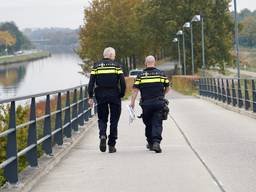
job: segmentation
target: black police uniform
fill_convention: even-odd
[[[107,137],[106,136],[107,125],[109,113],[110,111],[110,133],[108,143],[109,146],[115,146],[117,138],[118,133],[117,128],[121,112],[121,99],[125,94],[126,85],[123,72],[119,63],[116,62],[109,59],[104,59],[94,64],[91,74],[89,83],[88,88],[89,97],[93,99],[94,92],[97,103],[98,118],[99,134],[101,139],[101,136]]]
[[[142,117],[144,123],[146,127],[145,133],[149,146],[156,142],[160,144],[162,137],[162,123],[163,119],[162,115],[162,111],[165,104],[164,99],[165,91],[169,86],[169,81],[165,75],[163,71],[155,68],[146,68],[142,74],[138,75],[136,79],[133,87],[139,89],[141,93],[141,100],[140,104],[142,108],[143,112]]]

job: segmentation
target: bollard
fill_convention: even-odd
[[[18,168],[17,149],[16,128],[16,114],[15,101],[12,101],[9,113],[9,130],[13,130],[12,132],[7,135],[7,141],[6,154],[6,158],[9,159],[14,158],[13,161],[4,168],[4,174],[8,182],[12,184],[16,184],[18,181]]]
[[[33,96],[31,99],[30,116],[30,120],[31,124],[29,125],[28,134],[28,141],[27,145],[28,147],[33,146],[33,148],[26,153],[26,157],[28,162],[31,167],[36,167],[38,166],[37,151],[37,134],[36,117],[36,106],[35,99]]]
[[[47,116],[44,121],[44,128],[43,133],[44,137],[49,136],[43,143],[42,146],[45,153],[49,155],[52,155],[52,144],[51,127],[51,118],[50,101],[50,95],[47,95],[46,98],[45,111],[45,115]]]
[[[67,91],[66,96],[66,103],[65,107],[66,106],[64,121],[64,125],[66,125],[65,129],[64,130],[64,134],[67,138],[71,138],[72,136],[71,120],[71,115],[70,100],[70,91]]]

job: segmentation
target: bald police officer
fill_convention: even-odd
[[[145,125],[145,135],[147,139],[148,145],[147,143],[147,148],[156,152],[157,154],[162,152],[160,145],[162,138],[162,132],[163,128],[162,125],[163,119],[163,115],[162,115],[165,104],[164,98],[165,94],[169,91],[169,81],[165,75],[164,72],[156,68],[155,67],[155,58],[152,56],[147,56],[145,62],[146,68],[143,73],[138,75],[135,81],[133,88],[133,92],[130,106],[133,108],[135,107],[135,101],[139,91],[140,91],[141,95],[141,100],[140,104],[142,108],[143,113],[142,115],[143,121]]]
[[[123,72],[119,63],[116,62],[115,59],[116,54],[114,49],[111,47],[107,47],[103,53],[104,59],[100,61],[95,63],[92,70],[88,87],[89,99],[89,103],[92,108],[93,104],[93,97],[95,92],[95,97],[97,102],[98,120],[99,131],[100,145],[100,151],[105,153],[106,149],[107,133],[106,134],[107,129],[108,117],[110,113],[110,133],[108,139],[109,153],[115,153],[116,149],[115,147],[118,136],[118,132],[117,128],[121,112],[121,98],[124,97],[125,93],[126,86]]]

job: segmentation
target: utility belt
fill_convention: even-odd
[[[148,103],[154,103],[158,101],[163,101],[166,99],[162,96],[160,96],[158,97],[149,98],[143,99],[141,97],[140,101],[140,105],[142,105]]]
[[[142,107],[146,105],[158,104],[158,102],[163,105],[162,109],[161,110],[162,120],[167,120],[168,118],[169,110],[170,112],[168,105],[169,105],[169,101],[162,96],[158,97],[145,99],[141,99],[140,102],[140,106]],[[143,114],[139,117],[142,118]]]

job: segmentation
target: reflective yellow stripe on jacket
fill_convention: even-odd
[[[137,79],[134,84],[136,85],[148,83],[169,83],[169,80],[167,78],[158,76],[152,76],[150,77],[142,77],[141,79]]]
[[[121,68],[105,67],[101,67],[94,69],[91,71],[91,75],[95,75],[106,74],[123,74],[123,72]]]

